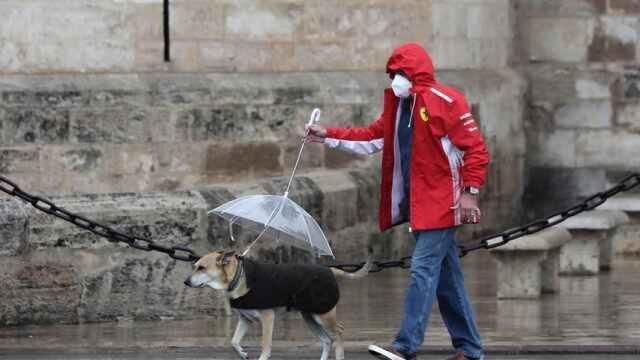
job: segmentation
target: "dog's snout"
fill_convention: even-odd
[[[185,285],[189,287],[192,287],[190,279],[190,277],[188,277],[184,282]]]

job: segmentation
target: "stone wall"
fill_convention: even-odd
[[[323,124],[360,127],[375,119],[381,110],[382,89],[390,83],[383,69],[392,48],[409,41],[419,41],[432,53],[441,81],[464,91],[488,144],[492,159],[488,180],[482,194],[483,224],[461,232],[461,239],[509,227],[519,221],[527,155],[523,121],[525,82],[520,74],[512,70],[515,14],[511,0],[403,0],[394,2],[374,0],[321,1],[267,0],[172,0],[172,62],[163,62],[161,0],[109,0],[87,1],[1,0],[0,11],[8,19],[0,24],[0,174],[14,180],[26,191],[45,194],[60,204],[89,217],[166,244],[190,246],[202,253],[224,247],[244,248],[250,235],[239,233],[239,244],[230,244],[225,224],[205,216],[206,209],[243,194],[281,193],[298,152],[303,125],[314,106],[323,109]],[[0,308],[0,324],[175,318],[218,314],[221,303],[212,290],[186,290],[182,284],[189,265],[172,261],[164,255],[131,250],[103,240],[1,197],[0,275],[4,298]],[[379,259],[396,258],[410,253],[410,237],[403,226],[379,235],[376,223],[379,157],[355,157],[314,144],[307,147],[291,194],[326,230],[339,261],[362,260],[369,244]],[[256,250],[260,258],[278,261],[310,261],[307,253],[280,246],[265,246]]]
[[[520,63],[529,83],[526,125],[528,147],[529,189],[529,201],[540,211],[571,204],[585,196],[601,190],[619,180],[626,174],[640,168],[640,161],[636,155],[640,137],[640,47],[638,43],[640,31],[640,4],[636,1],[612,0],[529,1],[516,1],[519,25]]]
[[[211,289],[191,289],[182,285],[191,270],[190,264],[175,261],[160,253],[136,250],[119,243],[111,243],[86,231],[14,201],[2,198],[0,202],[0,220],[3,224],[0,242],[0,284],[3,300],[0,304],[0,325],[13,325],[33,323],[103,321],[107,320],[187,318],[221,314],[221,296]],[[237,244],[230,240],[226,223],[214,216],[207,216],[208,210],[243,194],[279,194],[288,178],[273,178],[255,182],[220,185],[181,192],[130,193],[59,196],[51,198],[57,205],[128,234],[150,239],[164,246],[185,245],[200,254],[219,249],[235,249],[242,252],[255,236],[236,228]],[[369,210],[377,206],[378,183],[377,172],[372,170],[322,172],[296,178],[291,198],[306,209],[321,224],[339,261],[352,263],[365,260],[369,247],[378,259],[396,258],[408,254],[411,249],[408,231],[403,226],[381,235],[375,231],[377,216]],[[266,238],[255,246],[249,255],[263,260],[279,262],[308,262],[316,260],[309,252]]]

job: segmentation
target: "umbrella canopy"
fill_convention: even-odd
[[[329,244],[320,227],[313,217],[307,213],[304,209],[288,198],[289,191],[304,148],[304,137],[289,181],[283,196],[269,195],[254,195],[242,197],[228,202],[208,212],[221,216],[229,221],[230,231],[233,240],[232,226],[236,224],[244,228],[258,232],[258,236],[244,252],[243,255],[247,253],[256,242],[264,235],[268,235],[278,241],[285,241],[294,246],[310,248],[319,256],[325,255],[334,256]],[[315,108],[311,114],[307,126],[319,121],[321,111]]]
[[[319,256],[334,256],[327,240],[322,230],[314,218],[295,202],[284,196],[268,195],[249,195],[228,202],[208,212],[220,216],[228,221],[230,225],[238,225],[244,228],[259,233],[258,237],[265,235],[277,241],[281,241],[290,245],[311,250]]]

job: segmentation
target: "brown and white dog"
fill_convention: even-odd
[[[336,344],[335,350],[336,360],[344,360],[344,353],[342,336],[343,326],[338,322],[336,311],[339,295],[336,278],[358,279],[366,276],[371,267],[371,259],[359,270],[353,273],[318,265],[286,265],[264,264],[238,256],[233,252],[216,251],[206,255],[195,263],[193,272],[185,281],[186,285],[192,287],[208,286],[214,289],[225,291],[232,309],[239,314],[239,320],[230,344],[240,357],[245,360],[249,357],[240,344],[252,321],[260,320],[262,327],[261,355],[258,360],[268,360],[271,354],[273,328],[275,315],[281,309],[290,309],[299,311],[310,329],[320,338],[322,345],[321,360],[327,360],[334,340]]]

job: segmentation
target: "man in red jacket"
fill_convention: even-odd
[[[361,154],[372,154],[382,150],[382,172],[379,223],[381,231],[408,221],[416,240],[412,261],[410,283],[406,294],[403,321],[395,340],[388,346],[371,345],[368,351],[379,358],[396,360],[414,359],[423,341],[433,302],[437,297],[442,317],[448,329],[457,353],[452,359],[483,359],[482,345],[473,313],[464,285],[455,239],[455,228],[461,224],[479,222],[478,193],[484,182],[489,157],[484,141],[463,94],[435,81],[433,63],[426,51],[419,44],[406,44],[394,50],[387,63],[386,69],[392,79],[391,88],[385,90],[383,112],[378,120],[363,128],[324,128],[318,125],[308,126],[307,141],[323,142],[330,147]]]

